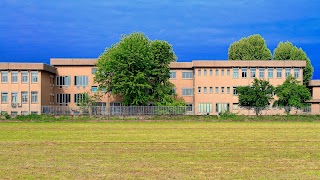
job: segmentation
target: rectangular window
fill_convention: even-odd
[[[286,78],[290,76],[289,75],[291,74],[291,68],[286,68],[285,71],[285,76]]]
[[[31,94],[31,103],[38,103],[38,92],[34,91],[32,91]]]
[[[21,115],[28,115],[28,111],[21,111]]]
[[[37,83],[38,81],[38,71],[31,71],[31,82],[33,83]]]
[[[221,76],[224,76],[224,70],[222,68],[221,72]]]
[[[1,82],[4,83],[8,83],[8,71],[1,71]]]
[[[199,69],[198,72],[198,76],[201,76],[201,69]]]
[[[191,71],[183,71],[182,74],[182,79],[192,79],[193,77],[193,72]]]
[[[182,96],[192,96],[193,94],[193,88],[182,88]]]
[[[215,75],[218,76],[219,72],[218,68],[217,70],[216,68]]]
[[[201,87],[198,87],[198,93],[201,93]]]
[[[18,103],[18,93],[16,92],[12,92],[11,95],[11,103]]]
[[[227,94],[230,94],[230,87],[227,87]]]
[[[11,71],[11,83],[18,83],[18,71]]]
[[[16,111],[11,111],[11,116],[17,116],[18,114],[18,112]]]
[[[210,87],[210,91],[209,89],[211,95],[213,92],[213,87]]]
[[[8,93],[6,92],[2,92],[1,95],[1,102],[4,103],[8,103]]]
[[[282,68],[278,68],[276,69],[277,71],[276,72],[277,78],[282,78]]]
[[[79,86],[88,86],[88,76],[75,76],[74,83],[74,85]]]
[[[170,71],[170,77],[171,79],[175,79],[176,77],[176,71]]]
[[[299,78],[300,76],[300,69],[298,68],[294,68],[294,77]]]
[[[211,113],[212,111],[212,103],[199,103],[199,111],[198,109],[199,113]]]
[[[85,97],[85,94],[83,93],[79,94],[74,94],[74,103],[76,103],[76,104],[81,102]]]
[[[186,111],[192,112],[193,110],[193,104],[189,104],[191,103],[187,104],[186,105]]]
[[[256,76],[256,68],[250,68],[250,76],[251,78],[255,78]]]
[[[232,109],[234,110],[238,110],[239,108],[239,107],[238,103],[233,103],[233,105]]]
[[[57,104],[66,104],[70,103],[70,94],[56,94],[56,100]]]
[[[93,75],[96,74],[97,70],[97,68],[92,68],[91,71]]]
[[[62,87],[63,86],[70,86],[71,84],[71,77],[69,76],[57,76],[56,79],[56,84],[58,87],[59,85],[61,89]]]
[[[215,87],[215,93],[219,93],[219,87]]]
[[[28,101],[28,92],[24,91],[22,92],[21,93],[22,103],[27,103]]]
[[[264,78],[265,68],[259,68],[259,78]]]
[[[224,93],[224,87],[221,87],[221,93]]]
[[[92,86],[91,89],[92,92],[97,92],[98,91],[98,87],[96,86]]]
[[[216,112],[218,113],[222,113],[228,111],[229,111],[229,103],[216,103]]]
[[[233,78],[238,78],[239,70],[238,68],[233,68]]]
[[[208,75],[207,74],[207,69],[204,69],[204,76]]]
[[[176,93],[176,88],[172,88],[172,95],[175,95]]]
[[[242,78],[246,78],[247,76],[247,68],[242,68]]]
[[[269,79],[273,78],[273,70],[275,69],[271,68],[268,68],[268,78],[271,78]]]
[[[213,72],[211,68],[210,70],[210,76],[214,75],[213,74]]]
[[[207,87],[204,87],[204,92],[206,95],[207,91]]]
[[[27,83],[28,81],[28,71],[22,71],[21,74],[21,79],[22,83]]]
[[[236,88],[238,87],[233,87],[233,95],[238,95],[237,92]]]
[[[230,76],[230,70],[228,68],[227,72],[227,76]]]

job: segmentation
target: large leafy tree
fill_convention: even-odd
[[[112,94],[117,95],[123,98],[123,104],[128,105],[145,105],[150,102],[154,102],[158,105],[169,105],[175,102],[174,96],[172,96],[172,90],[174,86],[173,84],[169,82],[169,73],[170,69],[169,66],[170,62],[175,61],[176,57],[170,44],[165,41],[158,40],[152,41],[142,33],[134,33],[127,36],[125,34],[116,45],[115,44],[105,50],[100,56],[97,64],[98,70],[95,76],[95,81],[108,92],[112,92]]]
[[[257,34],[249,36],[247,38],[243,38],[231,44],[228,50],[228,59],[231,60],[268,60],[272,58],[272,56],[271,52],[267,47],[265,40],[263,39],[261,35]]]
[[[310,100],[311,98],[310,90],[300,83],[297,79],[291,76],[289,76],[283,84],[276,87],[275,93],[278,98],[274,103],[274,106],[284,107],[287,114],[289,114],[291,109],[291,107],[301,108],[307,105],[306,101]]]
[[[256,115],[260,115],[261,111],[267,108],[273,98],[274,87],[269,83],[269,81],[264,80],[260,80],[256,78],[255,78],[251,86],[240,86],[236,89],[238,93],[239,97],[239,105],[246,108],[254,108]]]
[[[306,62],[306,66],[303,71],[303,82],[304,84],[308,84],[308,83],[312,77],[313,73],[313,68],[311,63],[310,60],[305,52],[300,48],[298,48],[291,43],[292,42],[286,41],[288,42],[280,42],[274,51],[274,60],[305,60]]]

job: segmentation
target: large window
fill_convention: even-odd
[[[56,100],[57,104],[66,104],[70,103],[70,94],[57,94],[56,96]]]
[[[182,74],[182,78],[185,79],[192,79],[193,77],[193,72],[191,71],[183,71]]]
[[[285,76],[286,78],[290,76],[289,75],[291,74],[291,68],[286,68],[285,71]]]
[[[31,94],[31,103],[38,103],[38,92],[34,91],[32,91]]]
[[[229,103],[216,103],[216,112],[218,113],[222,113],[228,111],[229,111]]]
[[[199,113],[211,113],[212,111],[212,103],[199,103],[199,110],[198,108]]]
[[[18,103],[18,93],[16,92],[12,92],[11,95],[11,103]]]
[[[269,79],[273,78],[273,73],[274,69],[272,68],[268,68],[268,77]]]
[[[1,71],[1,82],[4,83],[8,83],[8,71]]]
[[[80,94],[74,94],[74,103],[76,103],[76,104],[81,102],[85,97],[86,94],[82,93]]]
[[[247,68],[242,68],[242,78],[246,78],[247,76]]]
[[[182,88],[182,96],[192,96],[193,94],[193,88]]]
[[[22,92],[21,93],[22,103],[27,103],[28,101],[28,92],[24,91]]]
[[[265,68],[259,68],[259,78],[264,78],[265,70]]]
[[[31,82],[33,83],[37,83],[38,81],[38,71],[31,71]]]
[[[277,68],[276,71],[277,78],[282,78],[282,68]]]
[[[300,69],[298,68],[294,68],[294,77],[299,78],[300,76]]]
[[[88,76],[75,76],[74,83],[74,85],[79,86],[87,86],[88,84]]]
[[[28,71],[22,71],[21,74],[21,79],[22,83],[27,83],[28,81]]]
[[[6,92],[2,92],[1,95],[1,102],[4,103],[8,103],[8,93]]]
[[[255,78],[256,76],[256,68],[250,68],[250,76],[251,78]]]
[[[70,86],[71,84],[71,80],[70,76],[57,76],[56,79],[56,84],[58,87],[59,85],[61,89],[62,86]]]
[[[11,82],[14,83],[18,83],[18,71],[11,71]]]
[[[170,75],[169,73],[171,79],[175,79],[176,77],[176,71],[170,71]]]
[[[239,69],[237,68],[233,68],[233,78],[238,78],[239,74]]]

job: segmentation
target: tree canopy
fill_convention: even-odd
[[[289,76],[283,84],[276,87],[275,93],[278,98],[274,103],[274,106],[285,107],[285,111],[290,114],[291,107],[301,108],[307,105],[306,101],[310,100],[311,99],[311,95],[309,89],[303,85],[295,78],[291,76]]]
[[[236,89],[238,93],[239,105],[246,108],[254,108],[256,115],[259,115],[261,111],[262,110],[267,108],[273,98],[273,94],[274,88],[269,82],[269,81],[264,80],[260,80],[256,78],[255,78],[251,86],[240,86]]]
[[[176,57],[170,44],[165,41],[159,40],[150,41],[143,33],[135,33],[128,35],[124,35],[119,42],[106,49],[100,56],[97,64],[98,70],[95,76],[95,81],[99,84],[100,88],[105,88],[106,91],[123,98],[123,105],[146,105],[151,102],[160,105],[165,105],[176,104],[175,98],[173,95],[172,97],[174,85],[169,82],[169,66],[170,62],[175,61]]]
[[[262,37],[261,35],[257,34],[249,36],[247,38],[243,38],[238,41],[231,44],[228,50],[228,59],[231,60],[268,60],[272,58],[272,54],[270,50],[268,49],[265,41]]]
[[[303,83],[306,84],[311,80],[313,73],[313,68],[311,63],[310,60],[305,52],[300,48],[298,48],[291,43],[292,42],[286,41],[288,42],[280,42],[274,51],[274,60],[305,60],[306,62],[306,66],[303,70]]]

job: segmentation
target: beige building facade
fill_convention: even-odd
[[[175,91],[179,97],[182,97],[188,105],[189,113],[198,115],[207,114],[217,114],[227,110],[241,114],[254,114],[253,110],[249,110],[239,107],[236,87],[250,85],[254,78],[269,80],[272,85],[276,86],[282,84],[290,74],[302,81],[303,77],[303,69],[306,65],[305,61],[243,61],[195,60],[191,62],[171,62],[170,80],[175,86]],[[15,115],[19,115],[35,113],[40,114],[42,106],[64,106],[75,107],[82,93],[86,92],[92,95],[98,93],[98,85],[94,81],[94,76],[97,69],[95,65],[98,59],[50,58],[50,65],[33,63],[0,63],[1,79],[1,97],[0,111]],[[320,81],[314,80],[310,82],[310,87],[312,94],[312,100],[309,102],[312,104],[311,113],[315,112],[320,113]],[[103,106],[121,106],[121,98],[102,93],[103,94],[98,105]],[[276,110],[270,107],[267,114],[282,114],[283,111]]]

